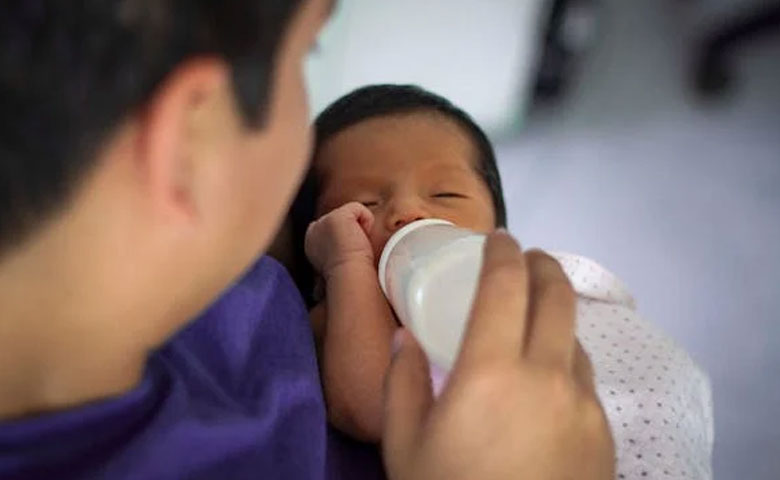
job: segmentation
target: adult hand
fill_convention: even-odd
[[[479,288],[461,350],[444,392],[435,403],[432,397],[426,357],[409,333],[401,334],[387,382],[383,444],[384,456],[389,478],[397,480],[583,479],[614,479],[614,446],[603,410],[595,394],[589,361],[575,340],[574,329],[576,299],[568,280],[555,260],[538,250],[523,254],[515,241],[505,233],[495,233],[488,238]]]

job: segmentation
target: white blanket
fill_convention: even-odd
[[[714,435],[712,396],[709,380],[686,352],[656,327],[645,321],[636,313],[634,300],[619,278],[591,260],[571,254],[553,254],[563,267],[579,297],[577,335],[593,363],[598,393],[610,423],[616,444],[618,479],[707,480],[712,478],[711,460]]]

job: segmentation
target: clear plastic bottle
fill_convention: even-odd
[[[411,223],[394,234],[387,243],[380,258],[378,269],[380,285],[400,321],[416,338],[434,366],[446,371],[450,370],[458,353],[476,291],[483,258],[483,252],[486,236],[458,227],[447,221],[435,219],[427,219]]]

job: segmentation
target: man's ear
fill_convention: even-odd
[[[225,134],[226,125],[225,96],[232,96],[229,68],[221,59],[205,57],[190,60],[181,64],[170,74],[138,115],[138,130],[135,166],[138,170],[148,197],[156,210],[165,216],[194,221],[198,216],[198,176],[196,171],[204,160],[202,156],[214,150],[213,142],[225,141],[219,137]],[[208,125],[221,125],[215,131],[209,130]]]

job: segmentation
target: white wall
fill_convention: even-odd
[[[313,111],[318,112],[337,98],[357,87],[373,83],[414,83],[445,96],[467,110],[483,125],[493,131],[506,131],[514,128],[519,121],[525,104],[527,85],[532,69],[535,47],[533,41],[538,27],[542,0],[391,0],[340,0],[337,12],[322,38],[320,52],[312,57],[309,67]]]

